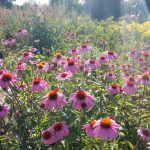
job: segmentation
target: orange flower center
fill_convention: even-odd
[[[94,58],[93,60],[92,58],[90,61],[91,64],[94,64],[95,62]]]
[[[73,49],[70,51],[75,52],[76,52],[76,49]]]
[[[45,131],[42,133],[42,137],[45,139],[49,139],[51,137],[51,133],[49,131]]]
[[[24,52],[23,55],[25,57],[29,56],[29,52]]]
[[[92,119],[88,122],[92,128],[93,126],[94,124],[95,126],[96,120]]]
[[[61,77],[63,78],[67,77],[67,73],[63,72],[62,74],[61,72]]]
[[[36,85],[40,83],[41,81],[41,79],[35,78],[34,77],[33,84],[35,84]]]
[[[134,82],[135,82],[134,77],[130,76],[132,77],[129,77],[129,81]]]
[[[114,55],[114,52],[111,50],[109,50],[108,53],[110,55]]]
[[[86,93],[84,90],[79,90],[76,95],[76,98],[80,100],[81,100],[85,99],[87,94]]]
[[[112,84],[111,86],[113,89],[117,89],[118,86],[116,84]]]
[[[150,132],[147,130],[143,130],[142,133],[146,136],[150,136]]]
[[[59,53],[55,53],[57,54],[55,55],[57,59],[59,59],[63,56]]]
[[[43,69],[44,65],[45,64],[39,63],[41,64],[37,64],[37,68],[39,69]]]
[[[108,76],[112,76],[113,74],[114,73],[110,72],[109,71]]]
[[[74,60],[70,59],[68,61],[68,66],[74,66],[75,63]]]
[[[132,81],[128,81],[127,84],[128,86],[133,87],[134,86],[134,82]]]
[[[87,48],[87,45],[86,44],[82,44],[82,48]]]
[[[110,118],[103,118],[102,120],[101,118],[100,124],[102,128],[106,128],[107,129],[111,127],[111,122]]]
[[[101,56],[100,58],[101,60],[105,60],[105,56]]]
[[[19,31],[18,29],[18,32],[22,32],[21,28]]]
[[[51,90],[49,93],[49,99],[52,100],[56,100],[58,96],[57,90]]]
[[[5,81],[11,81],[12,79],[12,75],[8,73],[4,73],[2,76],[2,80]]]
[[[23,64],[23,62],[19,62],[18,65],[18,66]]]
[[[150,78],[148,74],[143,74],[142,77],[143,80],[149,80]]]
[[[58,122],[53,125],[55,126],[53,126],[55,131],[60,131],[62,128],[62,123],[60,122]]]

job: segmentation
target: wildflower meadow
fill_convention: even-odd
[[[23,7],[14,7],[10,9],[0,8],[0,37],[1,41],[0,46],[0,150],[100,150],[148,150],[150,147],[150,21],[141,22],[125,20],[122,16],[119,20],[115,20],[111,17],[104,20],[93,20],[89,15],[83,14],[79,14],[74,10],[66,10],[62,5],[47,6],[33,5],[27,4]]]

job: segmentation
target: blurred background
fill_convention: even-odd
[[[138,20],[139,22],[143,22],[148,19],[149,19],[150,1],[150,0],[41,0],[0,0],[0,5],[3,7],[11,8],[14,5],[18,5],[22,7],[23,7],[29,3],[34,3],[44,5],[64,5],[67,10],[68,11],[72,9],[76,10],[79,14],[84,13],[82,14],[87,14],[89,15],[94,19],[102,20],[107,18],[111,16],[116,20],[120,17],[124,16],[125,17],[129,19]]]

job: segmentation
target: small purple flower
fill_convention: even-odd
[[[0,104],[0,116],[1,118],[5,118],[5,117],[9,111],[10,109],[8,105],[6,104]]]
[[[42,103],[45,105],[45,109],[52,111],[55,109],[59,109],[63,107],[63,106],[67,104],[65,96],[61,93],[60,94],[57,90],[53,89],[55,90],[52,90],[45,96],[42,98],[44,99]]]
[[[57,77],[57,80],[67,80],[71,78],[72,77],[72,73],[70,72],[64,72],[60,73]]]
[[[150,142],[150,130],[146,128],[142,127],[139,127],[137,131],[139,136],[144,140],[147,140],[145,141]]]
[[[21,71],[26,69],[26,63],[22,62],[19,62],[16,67],[16,70]]]
[[[17,39],[11,38],[4,40],[3,44],[9,46],[11,46],[15,44],[16,40]]]
[[[146,73],[142,74],[144,75],[139,75],[136,80],[137,83],[144,84],[146,86],[150,85],[150,75]]]
[[[30,52],[24,52],[21,58],[20,57],[20,61],[25,62],[31,60],[33,58],[33,54]]]
[[[122,127],[113,120],[107,117],[105,118],[103,118],[96,122],[96,124],[92,127],[96,128],[94,130],[94,136],[97,137],[98,137],[102,140],[112,140],[117,138],[118,134],[118,129]]]
[[[50,145],[54,144],[59,140],[57,140],[56,136],[55,136],[52,128],[48,128],[48,129],[42,132],[42,142],[45,144]]]
[[[135,82],[131,81],[129,81],[123,85],[122,90],[123,90],[125,94],[130,95],[135,94],[137,91],[137,89],[135,85]]]
[[[73,107],[76,109],[80,110],[81,108],[88,109],[92,108],[94,104],[94,97],[86,92],[87,91],[81,90],[80,90],[76,91],[76,92],[71,94],[69,100],[69,102],[73,103]]]
[[[80,45],[82,46],[77,47],[77,50],[81,53],[85,53],[91,51],[92,49],[89,45],[85,44]]]
[[[112,85],[108,87],[108,92],[111,94],[116,94],[120,92],[120,88],[115,84],[112,84]]]
[[[105,55],[108,60],[112,60],[116,59],[118,55],[113,51],[111,50],[107,50],[109,51],[106,51],[103,53],[104,57]]]
[[[44,80],[42,80],[37,77],[35,77],[32,82],[31,88],[31,92],[41,91],[45,89],[48,85],[48,83]]]
[[[79,69],[79,65],[72,59],[68,59],[66,64],[64,64],[64,70],[67,72],[76,73]]]
[[[85,62],[85,66],[88,68],[94,69],[99,67],[99,64],[97,60],[95,59],[90,59],[86,61]]]
[[[88,124],[83,125],[83,128],[86,132],[87,136],[92,137],[94,137],[95,136],[94,131],[95,128],[93,127],[96,123],[96,120],[92,119],[87,123]]]
[[[55,137],[56,135],[57,141],[65,139],[63,138],[69,135],[69,128],[65,121],[62,122],[59,122],[53,123],[51,127],[52,127]]]
[[[27,30],[23,29],[19,30],[18,31],[16,34],[17,37],[24,37],[28,35],[28,34]]]

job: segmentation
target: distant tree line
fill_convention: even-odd
[[[11,8],[13,4],[12,2],[16,0],[0,0],[0,6],[4,7]]]

